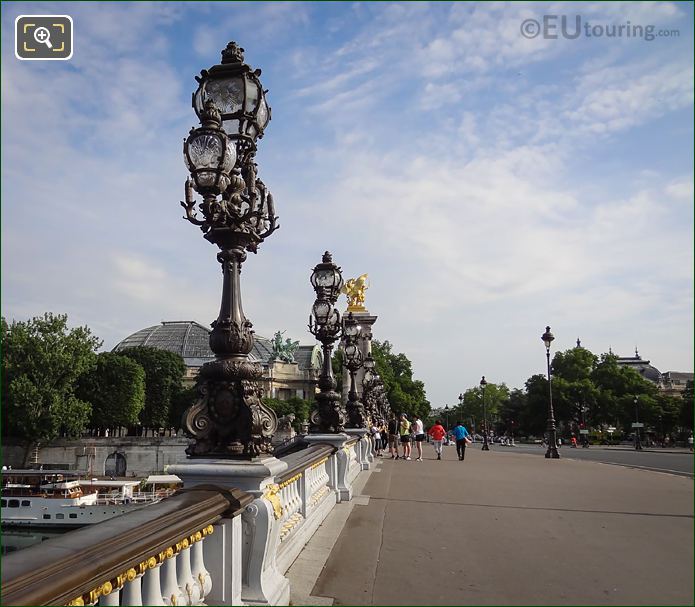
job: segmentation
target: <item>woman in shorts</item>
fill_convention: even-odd
[[[407,418],[405,414],[401,414],[399,427],[400,439],[402,445],[403,451],[403,457],[407,460],[411,460],[411,450],[410,437],[411,425]]]

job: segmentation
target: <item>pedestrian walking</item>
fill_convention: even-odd
[[[418,458],[417,456],[417,461],[423,461],[422,454],[422,443],[425,439],[424,425],[422,421],[416,413],[414,416],[414,420],[412,424],[412,433],[414,437]]]
[[[388,422],[387,427],[389,446],[389,452],[391,456],[391,459],[399,459],[399,451],[398,447],[399,443],[399,421],[395,414],[392,415]]]
[[[693,434],[691,433],[688,438],[687,440],[689,449],[689,451],[693,452],[694,446],[693,447],[694,442],[693,438]]]
[[[399,427],[400,440],[403,451],[403,459],[411,460],[411,439],[410,435],[411,429],[411,424],[406,415],[401,413]]]
[[[437,460],[441,460],[442,451],[444,438],[446,434],[446,431],[442,425],[440,420],[436,420],[435,424],[431,427],[428,431],[429,436],[431,436],[435,452],[437,455]]]
[[[469,433],[461,421],[457,421],[457,425],[453,428],[452,432],[456,440],[457,455],[462,462],[465,458],[465,451],[466,445],[471,441],[467,438],[469,435]]]
[[[382,452],[386,450],[388,446],[388,433],[386,424],[383,418],[380,422],[380,431],[382,442]]]

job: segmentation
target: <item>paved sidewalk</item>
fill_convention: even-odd
[[[425,462],[383,460],[377,474],[372,474],[362,492],[370,498],[353,507],[311,593],[322,604],[369,605],[693,605],[693,480],[688,478],[579,460],[530,458],[510,450],[483,452],[475,448],[467,451],[465,462],[458,462],[454,448],[446,448],[443,462],[435,460],[431,448],[425,447]],[[304,550],[311,555],[312,543]]]

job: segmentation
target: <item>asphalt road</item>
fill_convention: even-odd
[[[628,448],[592,446],[587,448],[563,446],[559,451],[561,458],[585,460],[662,472],[685,476],[694,476],[694,454],[687,451],[677,452],[653,450],[636,451]],[[490,448],[500,452],[512,451],[540,456],[544,456],[546,448],[539,445],[518,445],[514,447],[505,447],[494,443]],[[480,449],[480,445],[476,443],[468,448]]]

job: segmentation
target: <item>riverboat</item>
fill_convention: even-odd
[[[69,528],[98,523],[157,502],[171,495],[182,482],[176,477],[157,477],[163,479],[160,483],[134,479],[120,480],[86,479],[79,473],[72,471],[34,470],[3,470],[0,518],[3,526],[20,527]],[[145,491],[140,488],[151,489]]]

